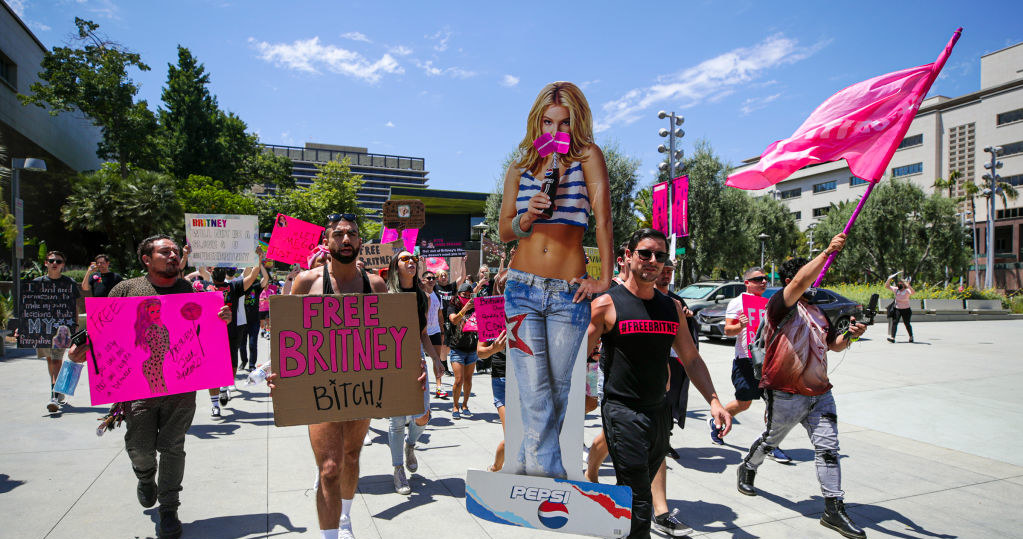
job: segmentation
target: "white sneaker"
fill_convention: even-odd
[[[59,405],[63,406],[67,401],[67,397],[65,394],[61,393],[57,392],[59,393],[56,393],[57,400]]]
[[[354,534],[352,530],[351,520],[349,516],[342,515],[339,521],[338,538],[341,539],[353,539],[355,538]]]
[[[394,469],[393,479],[395,491],[399,494],[403,495],[407,495],[411,494],[411,488],[405,475],[404,467],[399,466],[395,466]]]
[[[415,445],[405,444],[405,458],[406,466],[409,472],[412,473],[416,472],[418,468],[418,462],[415,455],[414,446]]]

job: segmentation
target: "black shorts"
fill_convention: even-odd
[[[755,378],[753,370],[752,360],[748,358],[738,358],[733,359],[732,376],[732,380],[735,391],[735,399],[741,401],[751,401],[759,399],[763,396],[763,389],[759,388],[759,381]]]
[[[269,319],[269,311],[259,311],[259,320]]]
[[[429,335],[430,342],[435,346],[440,346],[442,343],[442,333],[441,334],[440,332]]]

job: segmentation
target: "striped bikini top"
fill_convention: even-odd
[[[562,224],[578,226],[588,228],[589,213],[591,208],[588,193],[580,162],[572,162],[560,179],[558,190],[554,200],[555,210],[551,219],[538,218],[534,223],[547,224]],[[540,192],[542,181],[533,177],[528,170],[523,169],[520,179],[519,191],[516,201],[517,214],[527,213],[528,202],[536,193]]]

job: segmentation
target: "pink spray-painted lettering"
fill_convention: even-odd
[[[473,300],[476,309],[475,313],[479,336],[480,340],[486,341],[494,339],[506,328],[506,322],[504,304],[505,306],[505,300],[504,296],[490,296],[488,297],[478,297]]]
[[[97,297],[86,298],[86,324],[92,348],[87,357],[92,405],[141,399],[230,385],[233,381],[226,323],[216,315],[223,305],[223,295],[217,292],[155,296],[105,298]]]
[[[742,301],[742,312],[748,317],[748,324],[746,334],[746,346],[748,350],[755,338],[757,330],[761,321],[766,319],[766,307],[768,302],[767,298],[762,297],[751,294],[745,293],[741,295]]]
[[[267,258],[290,264],[298,264],[303,268],[308,269],[309,256],[311,251],[319,244],[324,228],[283,214],[277,214],[267,251]]]

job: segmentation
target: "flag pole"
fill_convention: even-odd
[[[960,26],[954,33],[951,39],[932,66],[931,72],[920,95],[920,99],[923,99],[945,64],[954,46],[960,37],[963,29]],[[874,187],[879,179],[876,181],[870,181],[864,193],[846,225],[842,234],[848,234]],[[827,271],[835,259],[837,252],[833,252],[828,258],[820,273],[812,286],[817,288],[822,282]],[[902,135],[904,136],[909,127],[909,123],[906,123]],[[890,154],[894,154],[894,147],[890,150]],[[890,162],[891,156],[889,154],[888,161]]]

